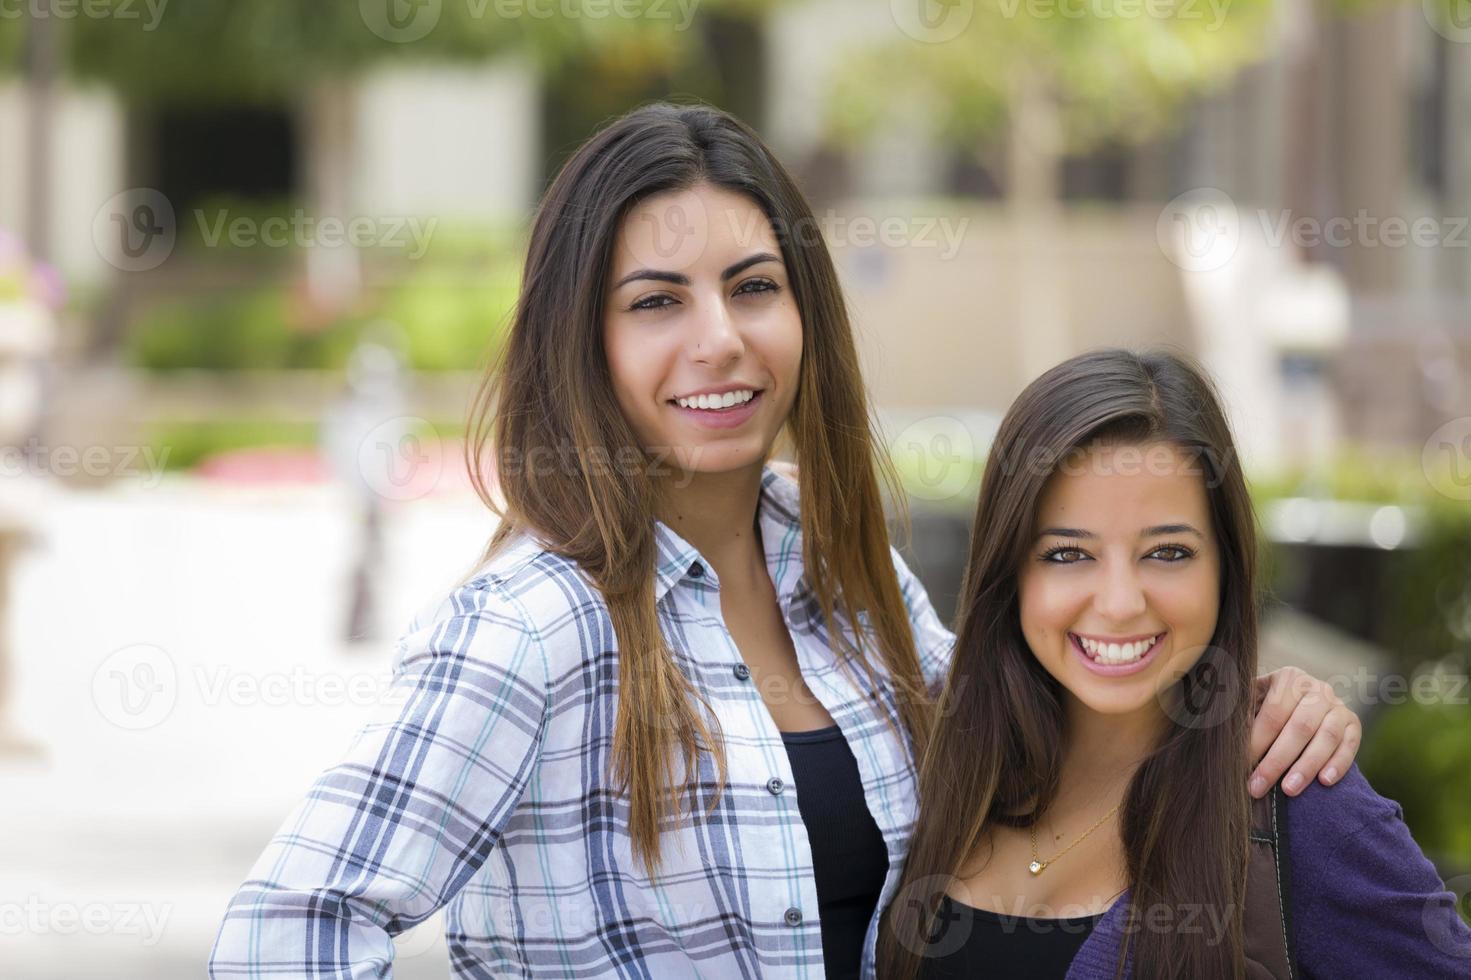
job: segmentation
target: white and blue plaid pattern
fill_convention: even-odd
[[[716,774],[710,754],[702,754],[691,812],[661,835],[663,866],[653,883],[631,856],[626,800],[611,791],[608,774],[618,690],[617,642],[602,598],[576,566],[521,536],[466,584],[422,610],[399,641],[390,708],[358,732],[344,760],[322,774],[267,847],[230,903],[209,963],[211,977],[383,978],[391,973],[392,937],[444,907],[452,971],[457,978],[549,977],[726,978],[823,978],[821,935],[809,844],[782,739],[721,618],[717,578],[690,544],[658,522],[657,614],[678,662],[713,708],[725,736],[729,783],[712,811]],[[840,726],[856,758],[869,808],[889,848],[890,868],[878,908],[891,900],[915,817],[915,772],[909,741],[899,735],[893,693],[881,664],[879,697],[871,699],[867,678],[834,662],[816,601],[803,585],[796,485],[766,469],[758,512],[767,563],[808,686]],[[948,669],[953,640],[896,550],[893,555],[928,685],[937,690]],[[865,975],[871,977],[876,915],[865,940]]]

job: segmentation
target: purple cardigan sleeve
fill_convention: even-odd
[[[1446,890],[1433,864],[1424,856],[1403,821],[1401,806],[1376,794],[1355,765],[1337,786],[1325,787],[1314,782],[1298,797],[1290,798],[1287,822],[1295,947],[1302,977],[1444,980],[1471,978],[1471,929],[1457,916],[1455,896]]]

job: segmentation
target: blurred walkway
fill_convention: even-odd
[[[350,500],[333,484],[237,487],[172,476],[156,487],[126,486],[101,492],[51,491],[39,520],[40,545],[22,557],[15,590],[16,725],[47,751],[40,764],[0,760],[0,975],[27,980],[199,978],[227,900],[288,810],[322,768],[334,761],[386,685],[393,641],[415,610],[472,564],[493,527],[493,518],[473,496],[434,496],[391,506],[380,639],[348,645],[341,641],[354,541]],[[400,940],[399,978],[445,977],[448,969],[437,919]]]

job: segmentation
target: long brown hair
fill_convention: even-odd
[[[800,511],[805,579],[820,606],[840,664],[857,664],[876,685],[875,652],[891,678],[902,725],[920,753],[931,711],[891,555],[876,466],[892,481],[892,464],[874,450],[873,423],[839,283],[825,243],[809,233],[816,221],[790,176],[751,129],[727,114],[706,106],[660,104],[638,108],[599,131],[569,158],[546,192],[533,221],[518,306],[500,360],[485,376],[473,404],[466,460],[479,497],[503,518],[483,555],[488,559],[516,533],[526,530],[548,549],[575,561],[605,597],[617,639],[618,696],[610,777],[629,798],[631,846],[652,874],[658,872],[660,822],[689,788],[702,746],[714,753],[720,777],[712,806],[727,778],[723,746],[713,714],[678,666],[659,629],[654,596],[656,546],[653,522],[660,488],[653,467],[615,401],[602,339],[605,286],[615,240],[628,209],[649,196],[705,183],[747,196],[761,207],[778,236],[803,328],[803,350],[794,405],[783,434],[790,441],[801,473]],[[488,486],[482,463],[488,437],[497,461],[496,487]],[[856,628],[852,644],[835,622],[858,623],[866,615],[872,639]]]
[[[1046,372],[1023,391],[1000,424],[983,479],[958,614],[956,653],[946,687],[939,700],[937,729],[921,762],[920,811],[896,900],[886,911],[879,943],[879,975],[886,980],[909,980],[918,971],[943,893],[977,849],[986,824],[1031,825],[1043,814],[1057,791],[1066,728],[1061,689],[1028,649],[1019,623],[1018,574],[1032,541],[1036,507],[1048,478],[1071,452],[1095,443],[1171,442],[1199,463],[1220,553],[1220,603],[1215,634],[1201,659],[1163,696],[1172,725],[1130,779],[1119,823],[1131,892],[1117,975],[1131,956],[1133,975],[1142,978],[1219,978],[1244,976],[1242,909],[1247,861],[1249,806],[1245,791],[1258,618],[1254,516],[1227,422],[1211,383],[1199,368],[1175,353],[1104,349],[1075,357]],[[1190,909],[1217,909],[1227,923],[1223,942],[1212,943],[1203,931],[1161,931],[1144,914],[1159,906],[1179,915]]]

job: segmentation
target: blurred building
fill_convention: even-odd
[[[944,145],[916,119],[888,124],[856,149],[825,139],[824,106],[833,71],[848,51],[895,32],[890,5],[801,0],[775,6],[755,32],[724,22],[713,49],[741,62],[740,106],[804,180],[846,278],[877,400],[902,411],[1001,410],[1041,366],[1098,343],[1176,343],[1201,354],[1221,380],[1253,456],[1265,464],[1326,455],[1344,438],[1391,445],[1418,443],[1435,420],[1471,412],[1471,230],[1471,130],[1451,124],[1471,113],[1471,48],[1435,33],[1416,3],[1330,17],[1308,0],[1280,0],[1270,49],[1224,91],[1198,103],[1177,135],[1136,146],[1116,146],[1064,161],[1060,208],[1043,234],[1023,242],[1002,203],[1005,169],[981,166],[974,148]],[[120,331],[138,291],[208,290],[215,282],[180,262],[146,274],[120,274],[107,262],[105,203],[123,188],[155,188],[172,204],[181,225],[215,195],[295,197],[309,214],[443,216],[459,222],[523,222],[550,168],[565,153],[568,107],[577,103],[576,79],[544,78],[528,59],[504,57],[475,67],[430,63],[373,68],[355,82],[316,87],[289,103],[137,112],[103,90],[63,85],[55,98],[49,212],[52,259],[77,282],[102,284],[115,298],[99,305],[104,337]],[[1203,271],[1172,261],[1162,237],[1161,208],[1206,188],[1226,194],[1241,234],[1229,262]],[[23,84],[0,85],[0,225],[21,227],[28,202]],[[1385,220],[1432,222],[1434,245],[1390,244]],[[1340,243],[1330,232],[1364,218]],[[897,220],[898,236],[886,242],[881,226]],[[351,281],[354,269],[314,270]]]

